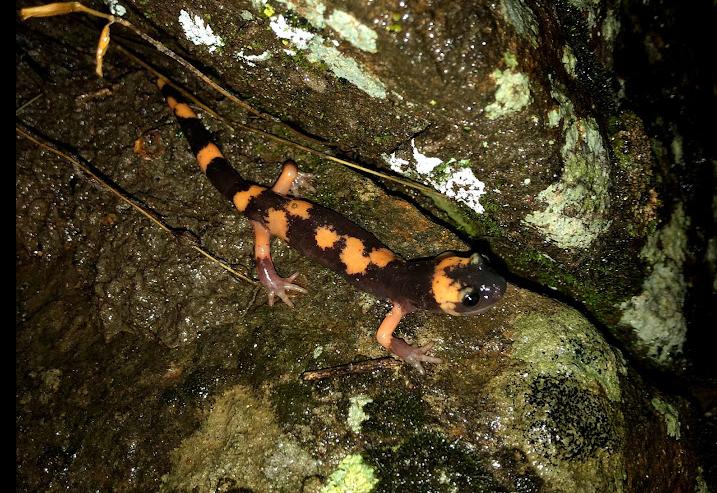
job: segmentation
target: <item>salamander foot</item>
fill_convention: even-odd
[[[287,278],[283,278],[277,274],[270,259],[257,259],[257,274],[261,283],[267,291],[268,297],[268,302],[269,306],[273,306],[275,297],[277,297],[290,307],[294,306],[289,297],[287,292],[292,291],[302,293],[307,293],[306,289],[296,284],[293,284],[294,279],[298,276],[298,272],[293,274]]]
[[[439,358],[427,355],[426,353],[432,349],[434,345],[434,341],[419,347],[412,346],[401,339],[393,337],[390,348],[391,352],[407,363],[414,367],[420,374],[424,374],[425,371],[421,364],[423,362],[438,364],[443,361]]]

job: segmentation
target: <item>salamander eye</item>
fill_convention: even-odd
[[[475,306],[478,302],[479,300],[479,296],[478,294],[474,292],[470,292],[463,297],[462,302],[463,305],[469,307]]]

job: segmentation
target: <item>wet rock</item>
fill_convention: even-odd
[[[298,270],[309,293],[297,298],[297,308],[269,307],[253,285],[239,283],[50,155],[21,139],[17,140],[17,480],[23,490],[308,491],[506,491],[691,491],[705,484],[692,447],[691,412],[685,400],[655,389],[641,378],[619,349],[610,346],[588,318],[562,303],[511,284],[501,304],[475,318],[414,313],[401,322],[400,335],[413,342],[437,341],[436,354],[445,360],[422,378],[408,368],[309,384],[299,381],[300,372],[386,355],[373,338],[388,305],[350,288],[343,280],[276,243],[276,265],[283,274]],[[660,223],[656,210],[659,193],[635,168],[652,170],[640,119],[626,116],[606,131],[599,108],[611,107],[609,89],[584,100],[577,81],[598,62],[610,66],[616,12],[603,5],[567,2],[560,12],[584,20],[599,51],[588,61],[578,32],[569,31],[570,49],[560,42],[550,79],[542,57],[529,57],[561,23],[528,2],[504,2],[496,5],[430,4],[357,6],[250,2],[192,7],[170,2],[127,9],[134,17],[139,11],[254,104],[378,167],[401,164],[404,173],[455,195],[436,205],[407,191],[405,202],[371,180],[313,158],[293,156],[316,180],[310,198],[346,214],[407,258],[434,255],[449,249],[468,250],[467,244],[420,213],[415,203],[477,235],[489,235],[494,249],[515,271],[581,299],[604,322],[618,315],[614,307],[639,295],[645,279],[634,258],[655,259],[652,271],[680,271],[683,219]],[[38,91],[35,64],[48,68],[52,95],[24,109],[21,118],[50,137],[72,145],[103,172],[174,226],[191,229],[211,250],[238,267],[251,271],[251,231],[201,176],[150,78],[108,55],[105,81],[93,80],[93,60],[84,53],[95,36],[69,22],[58,34],[78,43],[51,43],[31,30],[20,31],[29,61],[18,64],[18,99],[26,102]],[[284,158],[295,152],[207,120],[240,173],[261,183],[272,183]],[[161,154],[137,155],[133,142],[150,131],[167,146]],[[564,215],[574,234],[553,230],[545,215]],[[625,200],[614,198],[615,186],[623,187]],[[677,353],[669,339],[664,352]],[[618,233],[627,220],[634,229]]]

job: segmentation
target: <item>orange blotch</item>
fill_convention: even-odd
[[[234,204],[238,211],[244,212],[249,205],[250,201],[262,193],[266,188],[256,185],[252,185],[247,191],[238,192],[234,195],[232,200]]]
[[[345,266],[347,274],[358,274],[365,273],[370,263],[370,258],[364,254],[364,244],[360,239],[348,236],[345,236],[345,245],[340,254],[340,258]]]
[[[310,215],[309,211],[312,207],[312,204],[308,202],[300,200],[291,200],[283,207],[290,215],[304,219],[309,219]]]
[[[467,265],[471,259],[451,256],[440,261],[434,270],[432,282],[432,290],[435,301],[440,305],[442,309],[448,313],[453,313],[456,305],[461,300],[461,287],[459,283],[447,276],[446,271],[458,267]]]
[[[332,229],[326,226],[320,226],[315,229],[315,240],[318,246],[322,249],[332,248],[339,239],[339,235]]]
[[[223,155],[217,146],[213,143],[209,143],[203,148],[198,152],[196,157],[201,170],[205,173],[209,164],[214,158],[223,157]]]
[[[190,106],[185,103],[177,103],[173,109],[176,116],[182,118],[197,118],[197,116]]]
[[[178,104],[176,99],[174,97],[170,96],[169,95],[166,99],[167,103],[170,108],[170,109],[174,110],[175,106]]]
[[[271,233],[285,241],[287,241],[288,233],[288,217],[284,211],[270,208],[265,218],[266,224]]]
[[[381,268],[385,267],[389,263],[395,259],[395,254],[386,248],[381,248],[372,250],[369,256],[371,263]]]

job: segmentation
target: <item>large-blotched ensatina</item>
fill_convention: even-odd
[[[423,373],[421,362],[439,363],[440,359],[427,355],[433,343],[417,348],[392,335],[403,315],[417,309],[445,312],[454,315],[467,315],[481,313],[501,298],[506,288],[505,280],[487,267],[480,254],[463,257],[449,254],[426,260],[406,261],[387,248],[373,235],[338,213],[314,203],[288,195],[299,172],[292,162],[285,163],[281,175],[273,186],[269,188],[246,181],[229,164],[195,113],[166,81],[159,79],[158,84],[189,142],[201,170],[215,187],[249,219],[254,229],[256,270],[259,279],[268,292],[270,305],[276,296],[291,307],[288,291],[306,292],[303,288],[293,283],[296,274],[284,279],[276,273],[270,254],[270,235],[278,237],[308,257],[344,276],[355,286],[378,297],[390,299],[393,306],[376,333],[379,344]]]

